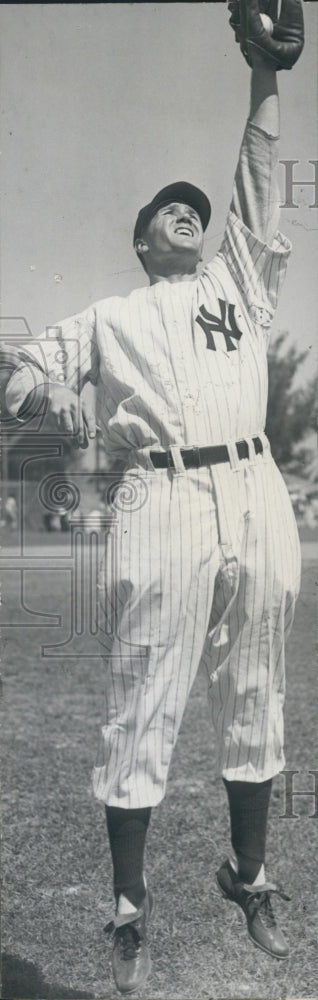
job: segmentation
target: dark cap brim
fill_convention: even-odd
[[[159,191],[150,203],[142,208],[139,212],[134,230],[133,243],[142,236],[144,230],[158,210],[158,209],[172,202],[181,202],[195,209],[200,217],[203,231],[207,228],[211,215],[211,206],[208,198],[199,188],[185,181],[181,181],[169,185]]]

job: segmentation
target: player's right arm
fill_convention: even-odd
[[[26,397],[18,412],[18,419],[24,422],[31,418],[43,408],[45,415],[60,434],[65,435],[71,435],[74,439],[74,444],[82,448],[87,447],[88,439],[96,437],[96,428],[95,415],[90,405],[82,400],[75,392],[66,385],[62,385],[48,381],[42,384],[38,384]]]
[[[91,406],[81,398],[82,389],[87,381],[96,382],[98,375],[98,355],[95,336],[95,311],[92,307],[84,312],[61,322],[56,327],[50,328],[40,337],[30,341],[19,348],[13,348],[9,345],[3,345],[1,351],[3,378],[9,373],[5,393],[5,403],[9,413],[26,426],[35,414],[44,413],[59,433],[72,435],[75,444],[81,447],[87,447],[88,439],[96,435],[95,417]]]

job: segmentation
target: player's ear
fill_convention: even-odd
[[[135,248],[136,252],[140,254],[144,254],[148,252],[149,248],[148,244],[145,239],[144,237],[141,237],[136,239],[135,244]]]

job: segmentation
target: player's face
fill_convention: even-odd
[[[201,256],[203,244],[203,232],[202,225],[199,215],[191,206],[177,202],[173,202],[160,208],[149,223],[145,235],[145,240],[147,247],[147,264],[161,266],[164,261],[170,260],[179,264],[180,269],[183,265],[187,269],[195,268]]]

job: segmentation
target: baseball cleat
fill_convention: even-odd
[[[114,937],[111,963],[114,978],[117,988],[121,994],[131,994],[140,989],[146,981],[151,971],[151,960],[147,940],[147,922],[154,911],[154,902],[152,894],[147,890],[145,899],[138,910],[129,914],[116,915],[112,924],[106,926],[105,931],[114,930]]]
[[[254,944],[272,957],[279,959],[287,958],[289,951],[288,945],[281,930],[277,925],[271,903],[271,894],[275,893],[285,900],[290,900],[289,896],[273,883],[266,882],[262,885],[252,888],[244,884],[232,868],[229,861],[225,861],[217,873],[216,878],[223,897],[238,904],[246,916],[249,936]]]

